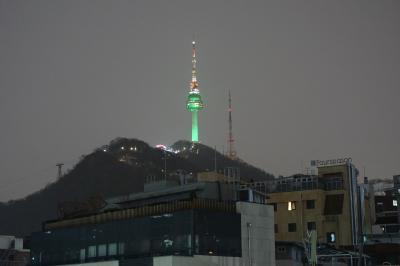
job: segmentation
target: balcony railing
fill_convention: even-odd
[[[340,190],[344,189],[343,177],[339,176],[329,177],[307,176],[296,176],[294,177],[280,178],[273,180],[255,182],[249,183],[242,185],[242,187],[250,187],[255,190],[268,194],[268,193],[289,192],[295,191],[314,190],[319,189],[328,191],[333,190]]]

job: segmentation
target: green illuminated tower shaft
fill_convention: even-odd
[[[198,111],[196,110],[194,111],[192,111],[192,141],[194,142],[198,142]]]
[[[198,88],[198,83],[196,75],[197,74],[196,69],[196,52],[195,43],[193,40],[192,45],[193,45],[192,50],[192,79],[190,83],[190,89],[186,104],[187,109],[192,113],[192,142],[198,142],[199,140],[199,136],[198,132],[199,128],[198,123],[198,112],[204,108],[203,102],[201,98],[200,92]]]

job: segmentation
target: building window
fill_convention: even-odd
[[[327,242],[330,243],[335,243],[336,241],[336,236],[335,232],[328,232],[327,235]]]
[[[296,210],[296,202],[294,201],[289,201],[288,204],[288,209],[289,211]]]
[[[314,222],[307,222],[307,230],[311,231],[312,230],[316,230],[316,223]]]
[[[107,255],[107,245],[105,244],[101,244],[103,245],[99,245],[98,248],[98,255],[99,257],[103,257]]]
[[[85,262],[85,255],[86,257],[85,253],[85,249],[83,248],[84,249],[80,249],[80,262],[83,262],[81,263]]]
[[[296,232],[296,223],[289,223],[288,226],[288,232]]]
[[[284,247],[278,247],[277,249],[279,253],[285,253],[286,252],[286,248]]]
[[[343,189],[343,176],[340,175],[342,174],[332,174],[334,175],[328,174],[330,175],[324,175],[323,179],[325,183],[325,189],[329,191],[332,190],[339,190]]]
[[[278,224],[274,224],[274,232],[277,233],[278,233]]]
[[[88,249],[88,257],[91,258],[95,257],[97,256],[96,247],[97,246],[89,246]]]
[[[119,255],[123,255],[125,252],[125,243],[121,242],[122,243],[119,243],[118,253]]]
[[[240,201],[244,201],[246,202],[250,201],[249,192],[249,190],[242,190],[240,191],[239,192],[239,199]]]
[[[383,212],[384,211],[384,207],[383,202],[376,202],[376,208],[375,206],[376,212]]]
[[[397,200],[393,200],[393,206],[398,206]]]
[[[109,256],[113,256],[117,255],[117,243],[109,243],[108,246],[108,254]]]
[[[306,208],[309,209],[314,209],[315,207],[315,200],[307,200],[306,203]]]

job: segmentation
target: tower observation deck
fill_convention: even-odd
[[[192,78],[190,84],[190,89],[186,104],[187,110],[192,113],[192,136],[191,138],[192,142],[199,142],[199,135],[198,130],[199,132],[198,119],[198,112],[204,108],[204,105],[198,87],[199,85],[197,80],[196,59],[196,48],[195,46],[196,44],[194,40],[192,43]]]

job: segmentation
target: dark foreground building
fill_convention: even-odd
[[[275,265],[275,253],[273,221],[273,208],[264,204],[264,196],[248,189],[239,192],[236,185],[220,182],[203,182],[183,185],[119,197],[107,201],[107,205],[99,212],[77,217],[71,217],[44,223],[42,232],[33,233],[31,240],[31,264],[43,266],[91,263],[97,262],[93,265],[122,265],[126,266],[188,265]]]

